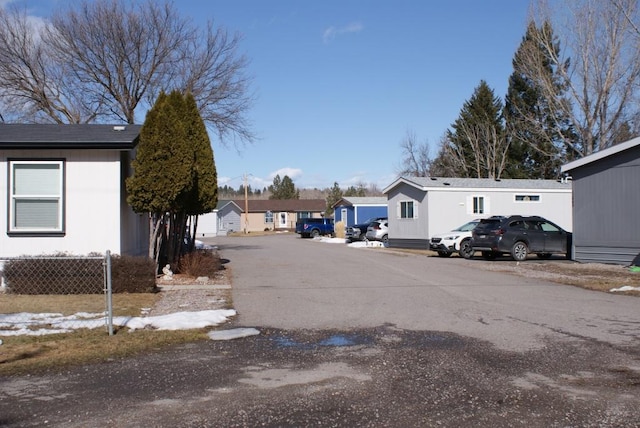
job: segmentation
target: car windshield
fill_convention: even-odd
[[[478,225],[479,221],[471,221],[453,230],[454,231],[471,231]]]

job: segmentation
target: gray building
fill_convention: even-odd
[[[574,260],[582,262],[597,262],[629,265],[640,252],[640,229],[638,225],[640,218],[640,136],[564,165],[561,171],[571,177],[573,185],[573,206]]]

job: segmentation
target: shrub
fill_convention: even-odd
[[[345,225],[343,221],[339,221],[334,224],[334,227],[335,237],[340,238],[345,238]]]
[[[203,276],[212,277],[223,268],[221,260],[217,252],[210,250],[193,250],[195,251],[185,254],[180,260],[178,266],[178,272],[193,277],[199,277]]]
[[[104,293],[105,284],[104,279],[104,256],[94,253],[87,256],[71,256],[63,253],[59,254],[12,259],[4,263],[3,274],[8,293],[31,295],[63,295],[100,294]],[[112,289],[113,293],[136,292],[152,292],[156,291],[154,270],[155,264],[153,260],[144,257],[116,256],[112,256]]]
[[[149,293],[157,291],[155,276],[156,265],[154,261],[147,257],[141,257],[112,255],[111,259],[112,269],[112,293]]]

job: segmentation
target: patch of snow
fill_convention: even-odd
[[[208,335],[212,340],[230,340],[238,338],[242,338],[250,336],[259,335],[260,331],[254,328],[236,328],[236,329],[216,331],[209,332]]]
[[[616,292],[623,291],[621,292],[628,291],[640,291],[640,287],[624,286],[617,288],[613,288],[608,291],[612,292]]]

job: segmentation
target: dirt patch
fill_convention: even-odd
[[[568,261],[542,261],[529,260],[524,262],[503,261],[478,261],[478,266],[482,269],[509,273],[530,278],[538,278],[563,284],[579,286],[588,289],[607,292],[614,288],[629,287],[640,288],[640,272],[633,272],[627,267],[615,265],[596,263],[583,263]],[[621,293],[640,296],[640,290],[619,291]]]

